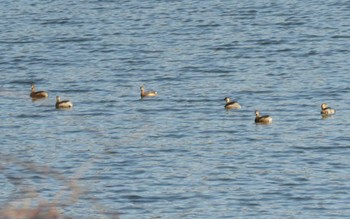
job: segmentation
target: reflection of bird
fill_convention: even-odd
[[[270,123],[272,122],[272,118],[268,115],[260,116],[260,114],[258,110],[256,110],[255,113],[256,117],[255,119],[255,123],[263,123],[265,124]]]
[[[140,87],[141,92],[140,96],[142,97],[140,98],[147,97],[151,97],[156,96],[159,94],[155,91],[145,91],[145,89],[143,85]]]
[[[230,101],[232,100],[228,97],[225,97],[224,100],[226,101],[225,108],[226,110],[235,109],[240,109],[241,107],[239,103],[234,101]]]
[[[35,98],[46,98],[48,97],[48,93],[44,91],[35,91],[35,86],[33,83],[31,87],[31,92],[30,97]]]
[[[73,106],[72,102],[68,101],[70,100],[65,100],[61,101],[59,96],[56,96],[56,108],[72,108]]]

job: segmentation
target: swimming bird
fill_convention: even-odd
[[[32,83],[30,97],[31,97],[35,99],[40,98],[46,98],[48,97],[48,93],[44,91],[35,91],[35,85],[33,84]]]
[[[226,110],[235,109],[240,109],[241,107],[239,103],[234,101],[230,101],[232,100],[228,97],[225,97],[224,99],[226,102],[225,106],[224,106]]]
[[[330,115],[335,114],[336,110],[330,107],[327,107],[329,106],[325,103],[322,103],[321,106],[321,114],[325,116],[326,115]]]
[[[151,97],[156,96],[159,94],[155,91],[145,91],[145,89],[143,85],[140,87],[141,92],[140,94],[141,98],[146,97]]]
[[[55,105],[57,109],[62,108],[72,108],[73,106],[72,102],[68,101],[70,100],[65,100],[61,101],[59,96],[56,96],[56,105]]]
[[[267,124],[272,122],[272,118],[268,115],[260,116],[260,114],[258,110],[256,110],[255,113],[256,117],[255,119],[255,123]]]

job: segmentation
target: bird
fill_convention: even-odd
[[[260,116],[260,114],[258,110],[256,110],[255,113],[256,117],[255,118],[255,123],[267,124],[272,122],[272,118],[268,115]]]
[[[72,108],[73,106],[72,102],[71,102],[68,100],[63,100],[61,101],[59,96],[56,96],[56,105],[55,105],[57,109],[62,108]]]
[[[335,114],[336,110],[330,107],[327,107],[329,106],[325,103],[322,103],[321,106],[321,114],[325,116]]]
[[[234,101],[230,101],[232,100],[228,97],[225,97],[224,99],[226,102],[225,106],[224,106],[226,110],[235,109],[240,109],[241,107],[239,103]]]
[[[145,89],[143,85],[140,87],[141,94],[140,92],[140,94],[141,98],[146,97],[153,97],[158,95],[159,94],[155,91],[145,91]]]
[[[44,91],[35,91],[35,86],[33,83],[31,86],[31,90],[30,97],[32,97],[34,99],[42,98],[46,98],[48,97],[48,93]]]

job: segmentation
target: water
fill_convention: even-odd
[[[2,17],[0,21],[0,83],[1,191],[0,202],[2,206],[28,204],[35,206],[39,202],[56,202],[64,216],[76,218],[102,218],[117,214],[121,218],[347,218],[350,213],[349,175],[350,133],[349,123],[350,63],[348,56],[350,51],[350,4],[346,1],[195,1],[64,1],[47,2],[35,1],[3,1],[0,5]],[[31,82],[35,83],[38,90],[47,90],[50,96],[45,100],[32,102],[29,96]],[[272,125],[254,125],[254,109],[273,116]],[[73,101],[73,110],[55,110],[55,95]],[[240,102],[242,110],[228,112],[223,109],[225,95]],[[320,105],[324,101],[337,110],[337,114],[323,120],[320,115]],[[140,100],[139,87],[158,90],[159,97]]]

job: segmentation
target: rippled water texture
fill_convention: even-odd
[[[55,202],[63,216],[77,218],[103,218],[117,215],[121,218],[346,218],[350,213],[350,146],[349,110],[350,76],[350,5],[348,1],[218,1],[157,1],[21,1],[1,1],[0,38],[0,119],[1,146],[0,161],[1,206],[34,206],[42,202]],[[256,109],[273,117],[273,123],[269,125],[254,125],[254,113]],[[47,90],[49,99],[32,101],[29,96],[31,83],[36,84],[38,90]],[[70,110],[55,110],[56,95],[73,102],[74,108]],[[320,114],[320,106],[324,101],[337,110],[336,115],[323,119]],[[140,100],[139,89],[141,85],[159,92],[157,97]],[[228,111],[224,110],[226,95],[239,102],[243,109]]]

